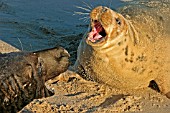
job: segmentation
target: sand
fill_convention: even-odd
[[[1,40],[0,41],[0,53],[3,53],[16,52],[20,50],[16,48]]]
[[[130,112],[141,113],[169,113],[170,111],[170,100],[156,91],[149,88],[132,91],[131,94],[122,94],[125,93],[125,92],[106,85],[84,80],[82,78],[72,77],[68,78],[65,80],[57,79],[60,77],[57,77],[52,80],[51,80],[46,83],[48,87],[49,88],[53,90],[54,90],[55,94],[52,96],[48,98],[38,99],[36,99],[21,110],[20,113],[28,112],[39,113],[49,113],[64,112],[62,113],[70,112],[74,113],[75,112],[92,112],[96,113],[107,112],[105,113],[114,112],[114,113],[121,112],[125,112],[132,113]],[[67,72],[59,76],[66,75],[64,76],[77,75],[73,73],[71,74]]]

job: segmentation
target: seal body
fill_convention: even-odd
[[[133,89],[137,89],[141,88],[148,87],[150,81],[154,80],[158,84],[160,91],[170,97],[169,93],[170,89],[170,44],[170,17],[168,13],[170,9],[169,1],[160,1],[156,0],[150,1],[143,1],[132,3],[119,9],[119,13],[114,11],[107,7],[99,6],[93,9],[90,14],[91,23],[90,26],[91,29],[85,34],[78,48],[78,55],[74,68],[77,72],[81,74],[84,78],[108,84],[108,85],[126,90]]]
[[[16,112],[20,110],[27,104],[36,98],[39,98],[51,96],[52,92],[51,92],[47,89],[44,82],[54,77],[67,70],[69,63],[69,55],[67,51],[60,47],[56,47],[51,49],[34,52],[19,52],[4,54],[0,54],[0,64],[1,62],[0,69],[0,109],[1,113],[11,113]]]

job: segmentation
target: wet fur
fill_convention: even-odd
[[[48,97],[48,96],[52,95],[52,92],[51,92],[47,89],[44,82],[54,77],[67,70],[67,68],[69,64],[69,54],[63,48],[59,47],[56,48],[34,52],[28,53],[30,52],[7,53],[9,54],[0,54],[0,63],[1,61],[0,70],[0,109],[1,113],[11,113],[16,112],[20,110],[27,104],[36,98]]]

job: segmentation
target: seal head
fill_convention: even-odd
[[[91,29],[86,40],[87,44],[88,44],[94,47],[100,47],[105,45],[110,45],[111,42],[117,38],[120,34],[128,32],[127,31],[128,27],[126,22],[123,16],[106,7],[100,6],[99,6],[92,10],[91,14],[90,12],[91,22]]]

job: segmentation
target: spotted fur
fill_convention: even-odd
[[[150,82],[153,80],[157,83],[159,88],[162,93],[166,95],[170,98],[169,94],[170,90],[170,48],[170,34],[169,30],[170,22],[170,16],[167,14],[170,10],[169,1],[164,0],[162,1],[157,0],[151,1],[146,1],[134,2],[130,4],[120,9],[121,14],[103,6],[99,6],[93,9],[90,14],[91,22],[91,28],[94,29],[95,27],[95,21],[97,21],[103,28],[105,30],[106,36],[102,38],[102,40],[95,42],[90,41],[88,37],[89,33],[94,31],[88,31],[84,36],[78,48],[77,60],[74,66],[75,71],[81,74],[82,70],[85,75],[84,78],[90,78],[95,81],[104,83],[114,87],[126,90],[131,90],[148,87]]]

